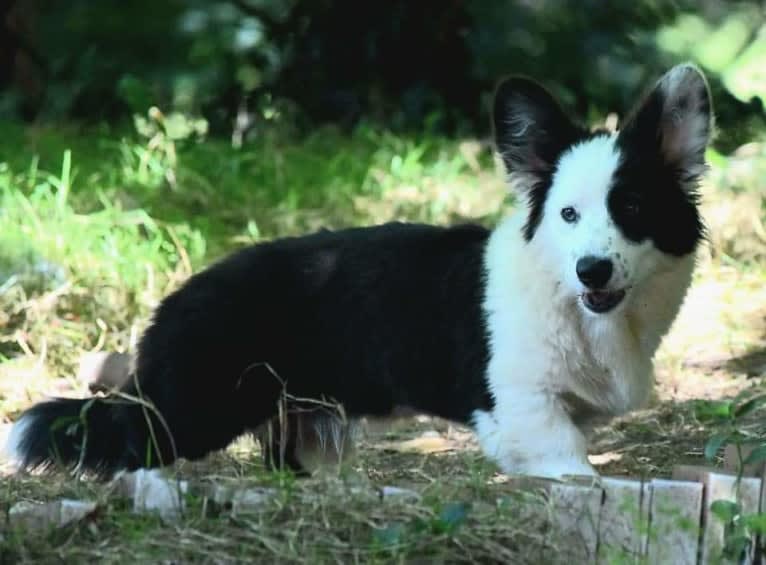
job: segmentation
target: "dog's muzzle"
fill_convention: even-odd
[[[626,294],[626,290],[590,290],[582,295],[582,301],[586,308],[591,311],[599,314],[609,312],[622,302]]]

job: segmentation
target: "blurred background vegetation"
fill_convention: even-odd
[[[728,148],[746,138],[752,127],[763,127],[763,98],[766,94],[766,35],[763,3],[714,0],[643,0],[632,2],[588,0],[425,0],[414,2],[403,0],[164,0],[6,0],[0,3],[0,111],[4,116],[43,121],[69,119],[113,123],[147,111],[151,105],[204,117],[215,135],[255,135],[264,122],[281,121],[302,129],[329,122],[349,127],[368,121],[395,131],[487,132],[488,98],[497,79],[510,72],[541,76],[582,118],[600,118],[610,112],[622,111],[640,89],[669,65],[683,59],[695,60],[709,73],[725,135],[718,142]]]

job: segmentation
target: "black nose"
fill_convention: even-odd
[[[596,289],[603,288],[608,282],[611,277],[613,270],[613,265],[610,259],[603,259],[592,256],[587,256],[578,260],[576,266],[576,272],[578,277],[583,284],[589,288]]]

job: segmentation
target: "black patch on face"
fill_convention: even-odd
[[[544,204],[549,191],[558,160],[563,152],[573,145],[586,140],[596,135],[570,121],[560,106],[546,89],[534,81],[519,77],[512,77],[500,84],[495,95],[493,113],[494,136],[497,148],[508,172],[523,177],[523,191],[529,205],[529,214],[522,232],[527,242],[532,239],[542,219]]]
[[[608,196],[608,205],[611,217],[626,238],[637,243],[650,239],[659,250],[675,256],[681,256],[692,252],[704,236],[704,226],[698,211],[697,178],[693,177],[677,163],[670,162],[662,155],[662,131],[660,124],[663,117],[664,96],[660,89],[655,89],[644,102],[636,116],[619,135],[616,143],[622,155],[622,161],[615,174],[613,187]]]

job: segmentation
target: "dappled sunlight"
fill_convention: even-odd
[[[663,400],[720,397],[734,394],[753,383],[749,375],[731,369],[726,362],[758,347],[766,347],[766,293],[762,271],[750,272],[708,263],[700,268],[677,320],[658,353],[657,371],[659,396]]]

